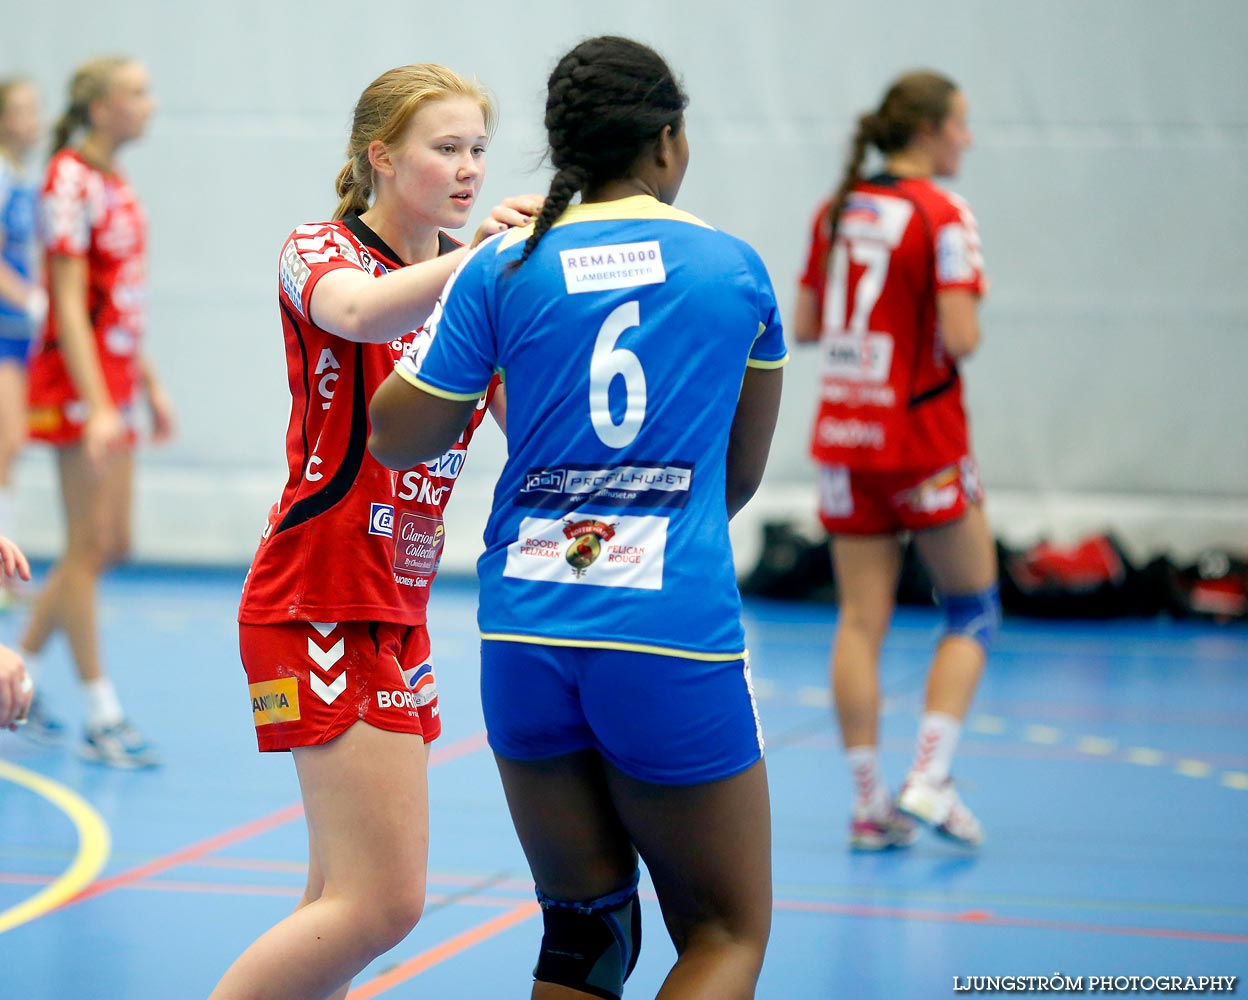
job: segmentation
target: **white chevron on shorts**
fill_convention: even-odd
[[[309,637],[307,641],[309,656],[319,669],[328,675],[329,669],[345,655],[345,638],[341,638],[328,650],[323,650]],[[345,667],[335,680],[328,684],[319,677],[315,671],[309,671],[309,686],[312,692],[319,697],[327,704],[331,704],[344,691],[347,681]],[[324,635],[336,627],[336,623],[330,626],[324,632],[318,623],[310,623]]]
[[[329,633],[333,631],[337,627],[338,623],[330,623],[308,622],[315,629],[324,637],[328,637]]]
[[[331,704],[344,691],[347,680],[345,668],[335,681],[327,685],[314,673],[309,673],[309,685],[311,690],[327,704]]]
[[[321,649],[313,640],[308,638],[308,654],[320,669],[327,672],[345,653],[345,639],[340,638],[334,646],[327,651]]]

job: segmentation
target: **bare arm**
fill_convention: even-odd
[[[49,281],[52,305],[56,321],[57,344],[61,352],[70,378],[78,396],[93,412],[114,408],[104,380],[87,307],[88,277],[86,257],[53,256],[49,266]]]
[[[978,319],[978,296],[973,292],[961,289],[938,292],[936,297],[938,328],[942,345],[951,359],[958,360],[969,356],[977,349],[980,339],[980,331]]]
[[[83,436],[83,445],[91,462],[98,467],[107,451],[124,443],[128,432],[120,414],[109,393],[104,379],[87,306],[88,283],[87,260],[82,257],[57,255],[51,258],[48,271],[51,303],[55,311],[57,343],[76,394],[88,406]]]
[[[0,257],[0,298],[16,308],[24,311],[38,313],[38,306],[32,306],[32,295],[38,297],[42,290],[34,283],[26,279],[4,260]],[[6,244],[6,234],[4,228],[0,226],[0,252]]]
[[[314,287],[309,304],[310,317],[317,326],[347,340],[368,343],[384,343],[400,337],[421,326],[431,312],[444,285],[468,251],[462,248],[453,252],[376,278],[353,267],[341,267],[324,275]]]
[[[729,517],[735,516],[753,496],[761,482],[778,416],[782,385],[782,369],[747,368],[742,384],[736,412],[730,434],[727,456],[726,500]]]
[[[394,470],[404,470],[442,455],[453,446],[468,424],[476,407],[477,399],[451,400],[433,395],[411,384],[395,373],[391,373],[374,394],[369,409],[371,427],[368,448],[381,464]]]
[[[540,210],[543,199],[536,194],[509,198],[493,208],[490,215],[476,231],[471,245],[427,261],[411,265],[377,279],[356,268],[339,268],[324,275],[313,289],[309,306],[311,320],[324,330],[348,340],[367,343],[383,343],[402,336],[422,325],[433,309],[446,282],[468,253],[484,239],[513,226],[527,225],[533,215]]]
[[[798,289],[794,313],[793,322],[789,329],[797,343],[818,342],[822,331],[822,324],[815,292],[802,284]]]
[[[175,431],[174,409],[170,398],[148,357],[144,354],[140,359],[141,379],[147,399],[152,422],[152,439],[154,443],[165,443],[173,438]]]

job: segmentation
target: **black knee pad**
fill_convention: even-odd
[[[543,912],[544,931],[540,954],[534,974],[536,980],[569,987],[608,1000],[620,1000],[624,983],[635,967],[641,943],[641,917],[636,874],[629,886],[614,893],[587,901],[569,901],[554,899],[537,890],[537,897]]]

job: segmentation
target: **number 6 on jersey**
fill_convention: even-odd
[[[608,447],[619,449],[628,446],[636,437],[644,419],[647,400],[646,378],[640,360],[631,350],[614,346],[625,331],[640,325],[638,301],[633,300],[615,308],[602,324],[596,338],[590,364],[589,401],[591,423],[597,435]],[[610,386],[617,376],[624,378],[625,396],[625,411],[620,423],[615,423],[611,415],[609,395]]]

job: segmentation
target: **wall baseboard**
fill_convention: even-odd
[[[1071,494],[1000,490],[989,487],[988,509],[994,533],[1008,544],[1022,546],[1043,538],[1070,542],[1091,533],[1112,531],[1134,557],[1144,559],[1161,553],[1185,561],[1207,547],[1248,552],[1248,498],[1232,499],[1181,495]],[[267,512],[281,490],[280,474],[153,466],[140,471],[135,505],[133,558],[139,562],[198,565],[246,565],[252,557]],[[769,482],[731,525],[737,568],[744,572],[758,559],[763,523],[785,519],[818,538],[814,485],[802,482]],[[51,463],[25,460],[19,472],[16,525],[4,527],[33,558],[53,558],[61,549],[63,527]],[[481,534],[488,514],[492,484],[468,478],[460,483],[448,510],[443,570],[460,573],[471,572],[481,548]]]

